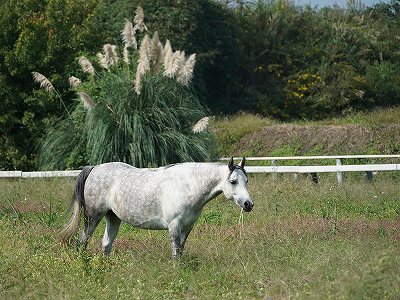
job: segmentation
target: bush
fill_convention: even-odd
[[[212,136],[209,130],[198,133],[192,133],[192,126],[206,113],[189,85],[195,60],[195,54],[186,58],[183,51],[173,51],[168,41],[163,47],[156,32],[151,40],[145,35],[141,42],[140,52],[134,50],[132,55],[128,56],[126,51],[134,49],[135,30],[140,30],[140,22],[133,27],[133,23],[127,22],[124,32],[124,59],[121,60],[115,46],[106,43],[103,48],[103,54],[98,54],[98,64],[102,67],[102,71],[95,71],[88,58],[81,57],[80,62],[83,68],[89,75],[87,80],[75,87],[81,98],[67,118],[61,121],[45,138],[40,151],[40,164],[43,169],[53,169],[76,168],[88,164],[97,164],[110,161],[122,161],[140,167],[156,166],[185,161],[202,161],[210,158],[212,154]],[[80,82],[75,77],[75,84]]]

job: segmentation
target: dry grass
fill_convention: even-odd
[[[316,122],[304,122],[280,123],[249,114],[243,114],[214,121],[213,127],[217,137],[220,156],[285,156],[308,155],[371,154],[398,154],[400,147],[400,139],[398,133],[400,126],[400,108],[385,108],[366,113],[360,113],[346,117]]]

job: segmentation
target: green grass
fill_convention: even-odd
[[[307,124],[308,125],[312,124],[317,125],[335,125],[356,124],[360,124],[370,126],[379,126],[393,124],[400,124],[400,107],[389,107],[387,108],[379,108],[371,110],[364,112],[359,112],[351,113],[347,115],[341,117],[337,117],[323,120],[310,122],[309,120],[300,120],[293,122],[301,125]]]
[[[334,176],[322,177],[319,185],[314,185],[306,178],[295,183],[290,176],[279,176],[279,183],[273,184],[269,176],[257,175],[250,179],[249,189],[255,201],[255,211],[244,215],[244,225],[238,225],[239,209],[232,203],[220,197],[208,204],[188,240],[181,262],[173,262],[170,257],[170,243],[166,232],[139,230],[123,225],[115,243],[112,257],[102,258],[99,244],[104,228],[103,222],[99,227],[86,252],[80,254],[74,249],[62,248],[56,241],[57,233],[68,218],[68,206],[74,182],[66,179],[28,180],[0,180],[0,299],[174,299],[178,298],[219,299],[398,299],[400,295],[400,187],[396,179],[378,176],[371,185],[357,178],[350,178],[343,187],[336,186]]]

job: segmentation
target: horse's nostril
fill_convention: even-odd
[[[253,203],[250,201],[245,201],[244,204],[244,210],[248,212],[252,210],[253,208]]]

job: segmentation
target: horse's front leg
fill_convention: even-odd
[[[183,251],[182,238],[181,239],[182,233],[182,224],[180,218],[176,218],[176,219],[169,223],[169,227],[168,228],[171,241],[172,253],[173,258],[176,259],[180,259],[182,255]]]

